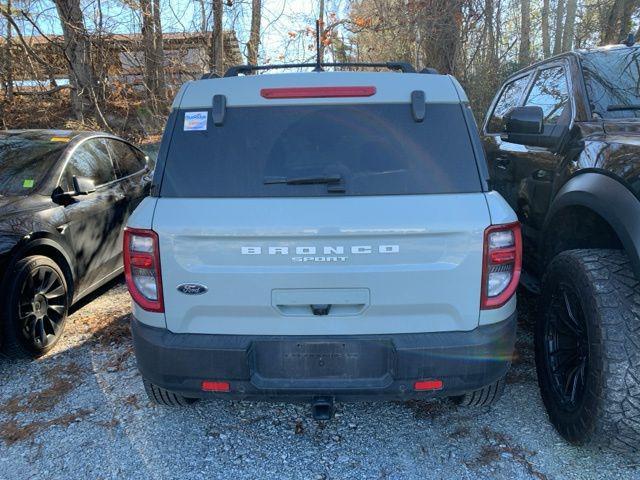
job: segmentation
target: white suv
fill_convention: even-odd
[[[234,68],[223,78],[207,78],[185,84],[176,97],[161,145],[152,191],[129,220],[124,246],[126,276],[134,304],[133,334],[138,363],[151,399],[166,405],[183,405],[196,398],[291,399],[311,401],[315,418],[330,417],[334,400],[423,398],[449,395],[468,405],[487,405],[499,398],[514,346],[516,322],[516,291],[521,265],[521,235],[515,214],[499,194],[488,190],[485,159],[465,92],[452,76],[414,72],[410,66],[389,64],[403,72],[315,72],[241,76]]]

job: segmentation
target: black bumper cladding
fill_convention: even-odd
[[[331,396],[338,400],[408,399],[459,395],[491,384],[505,374],[511,361],[515,341],[516,319],[515,313],[508,320],[492,325],[481,326],[470,332],[456,332],[384,335],[328,336],[321,337],[178,334],[145,325],[134,319],[132,325],[134,344],[139,368],[143,376],[156,385],[188,397],[241,399],[310,400],[319,396]],[[230,382],[230,392],[216,393],[202,391],[201,385],[204,380]],[[416,392],[413,387],[416,380],[442,380],[442,389],[436,391]]]

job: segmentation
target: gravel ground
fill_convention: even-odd
[[[459,409],[444,401],[338,405],[335,420],[317,423],[310,417],[309,406],[242,402],[201,402],[186,409],[169,409],[149,405],[135,363],[128,327],[129,299],[124,285],[117,281],[75,310],[68,320],[66,336],[51,354],[35,362],[10,362],[0,358],[0,479],[145,478],[295,478],[308,479],[361,478],[407,479],[411,478],[582,479],[640,478],[640,460],[566,445],[549,424],[538,394],[532,357],[531,335],[528,317],[533,300],[521,294],[521,324],[517,356],[508,378],[506,394],[494,409]]]

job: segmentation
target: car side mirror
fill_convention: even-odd
[[[73,176],[73,181],[74,195],[86,195],[91,193],[95,191],[95,183],[93,179],[87,177],[77,176]]]
[[[544,122],[544,114],[542,108],[538,106],[524,106],[514,108],[505,115],[505,134],[501,137],[508,142],[521,145],[542,147],[556,149],[560,143],[565,134],[568,130],[567,126],[559,125],[552,125],[545,129]]]
[[[522,107],[514,107],[505,117],[505,132],[509,135],[539,135],[543,133],[543,124],[544,116],[542,108],[538,106],[524,106]]]

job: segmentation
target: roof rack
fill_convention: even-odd
[[[234,77],[240,74],[247,74],[258,71],[281,69],[312,68],[316,71],[323,71],[324,67],[344,68],[348,67],[361,68],[385,68],[391,70],[401,71],[403,73],[416,73],[415,69],[411,64],[404,62],[365,63],[321,63],[312,63],[278,64],[272,65],[241,65],[230,67],[226,72],[224,77]],[[202,79],[215,78],[219,76],[212,72],[207,74],[203,75]]]

